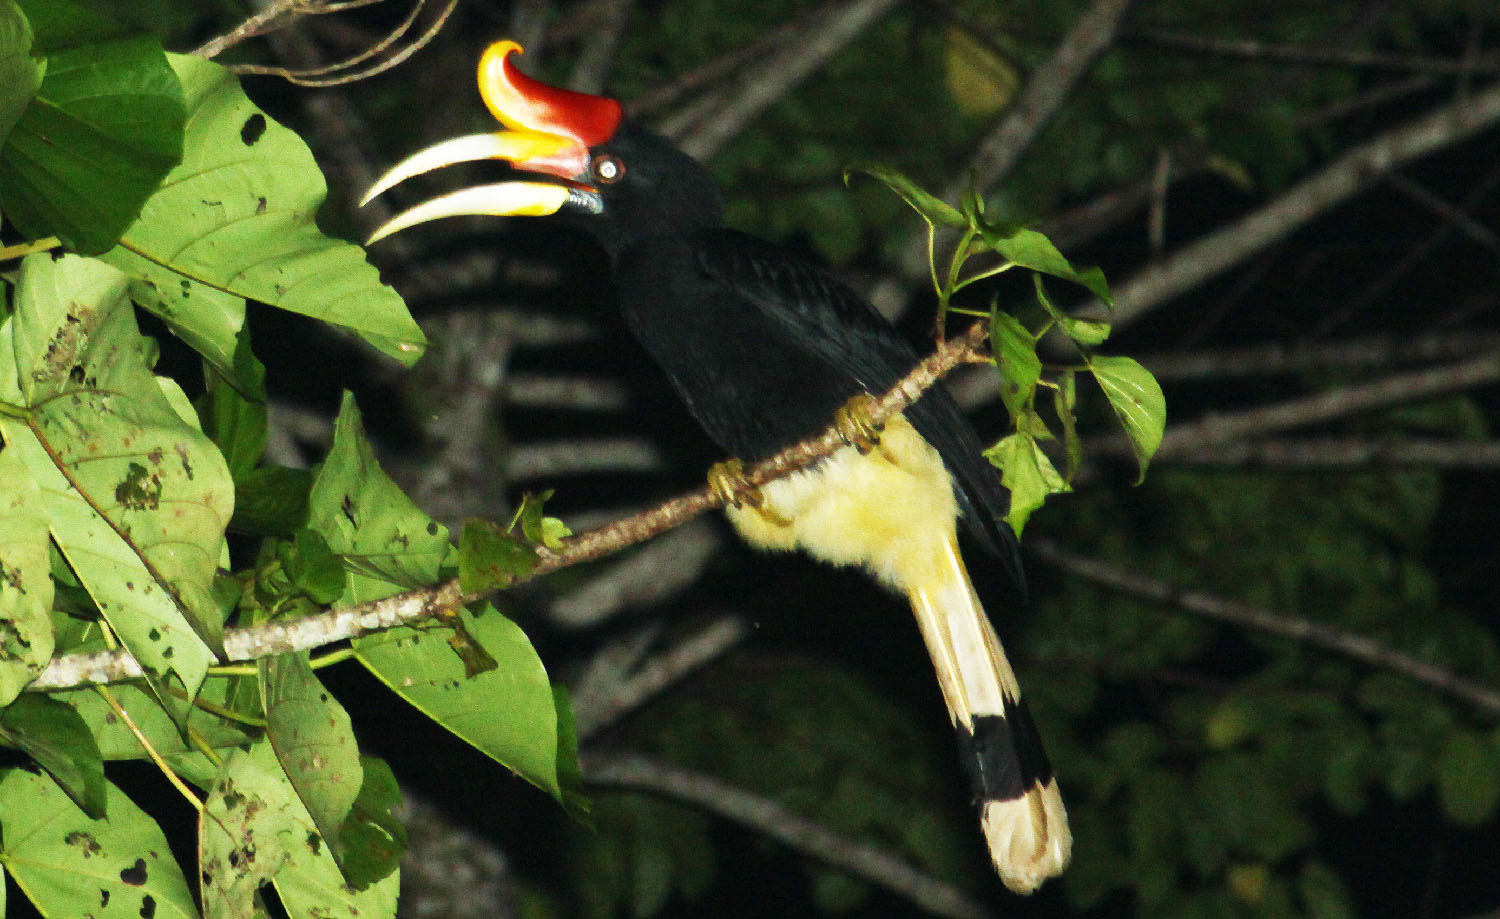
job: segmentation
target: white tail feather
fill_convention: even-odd
[[[1005,749],[1017,746],[1021,754],[1045,763],[1043,751],[1024,749],[1034,738],[1029,729],[1011,723],[1011,719],[1028,717],[1020,707],[1020,691],[1011,666],[973,588],[954,540],[949,538],[942,560],[927,583],[907,584],[908,593],[954,726],[964,736],[975,736],[977,716],[986,730],[1010,730]],[[1066,868],[1072,850],[1066,812],[1054,778],[1048,773],[1020,788],[1015,797],[982,800],[981,822],[995,867],[1008,888],[1026,894]],[[1013,768],[1024,777],[1026,769],[1017,762]]]

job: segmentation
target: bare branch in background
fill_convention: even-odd
[[[617,48],[634,5],[634,0],[606,0],[603,5],[600,24],[589,32],[575,63],[572,77],[568,84],[572,89],[593,94],[599,94],[605,86],[614,62]]]
[[[1075,577],[1079,577],[1122,594],[1242,628],[1288,638],[1317,649],[1336,653],[1376,668],[1395,672],[1461,701],[1491,716],[1500,715],[1500,689],[1476,682],[1416,656],[1389,647],[1373,639],[1320,622],[1279,613],[1245,603],[1153,579],[1137,571],[1074,553],[1045,538],[1031,538],[1024,544],[1029,553]]]
[[[688,676],[720,658],[750,635],[750,626],[738,617],[723,615],[715,618],[692,634],[666,649],[646,657],[642,645],[654,641],[656,629],[649,629],[623,644],[607,647],[594,657],[589,667],[573,688],[571,695],[580,746],[584,745],[589,737],[634,711]]]
[[[1394,405],[1409,404],[1425,399],[1456,393],[1479,385],[1500,381],[1500,352],[1490,352],[1463,362],[1385,377],[1370,382],[1333,387],[1315,394],[1249,410],[1209,415],[1192,422],[1170,426],[1164,435],[1156,456],[1163,460],[1210,445],[1233,443],[1245,438],[1323,423]]]
[[[1160,381],[1191,381],[1283,376],[1302,373],[1391,367],[1395,365],[1460,359],[1482,352],[1500,350],[1500,333],[1466,332],[1448,332],[1409,337],[1373,336],[1332,343],[1301,342],[1277,343],[1214,351],[1139,355],[1138,359]]]
[[[1117,329],[1131,324],[1182,293],[1236,265],[1346,200],[1407,162],[1470,137],[1500,121],[1500,86],[1492,88],[1443,106],[1349,151],[1323,170],[1294,186],[1280,197],[1229,226],[1206,235],[1113,288],[1116,306],[1109,318]],[[1098,306],[1088,312],[1104,315]]]
[[[596,438],[514,444],[502,460],[505,478],[515,482],[554,478],[598,472],[644,472],[659,471],[665,468],[662,454],[655,444],[643,438],[626,436],[617,438]]]
[[[1357,69],[1411,72],[1427,75],[1455,76],[1500,73],[1500,59],[1455,58],[1379,53],[1324,46],[1274,44],[1250,39],[1220,38],[1201,33],[1190,33],[1150,27],[1130,27],[1120,32],[1122,42],[1145,44],[1201,55],[1223,57],[1252,61],[1323,67],[1333,66]]]
[[[782,98],[823,66],[833,56],[859,37],[865,29],[896,5],[897,0],[851,0],[834,8],[812,28],[799,33],[795,40],[773,50],[738,81],[732,96],[713,106],[703,121],[690,125],[672,123],[662,126],[664,133],[690,155],[701,160],[709,158],[740,132],[766,108]]]
[[[629,555],[621,558],[587,582],[573,588],[547,605],[545,615],[550,622],[563,629],[578,630],[598,627],[627,609],[649,609],[669,600],[683,591],[696,581],[722,546],[721,530],[704,520],[695,520],[648,543]]]
[[[635,754],[590,754],[579,758],[586,783],[598,788],[616,788],[656,795],[694,807],[739,824],[911,901],[927,913],[958,919],[978,919],[992,915],[982,904],[957,888],[926,873],[880,849],[843,837],[771,800],[705,775]]]
[[[1182,448],[1162,460],[1166,464],[1178,466],[1189,465],[1266,468],[1285,470],[1321,470],[1411,467],[1431,469],[1500,469],[1500,441],[1420,440],[1393,438],[1383,440],[1376,438],[1318,438],[1263,440]],[[1110,452],[1125,458],[1129,455],[1112,444]]]

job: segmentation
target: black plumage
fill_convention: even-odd
[[[481,94],[510,131],[456,139],[420,152],[390,171],[370,193],[449,162],[494,157],[553,178],[499,183],[455,192],[398,215],[377,236],[426,220],[459,214],[554,215],[590,232],[610,255],[614,289],[626,322],[706,432],[727,454],[752,462],[824,430],[853,397],[890,390],[918,363],[918,354],[868,303],[830,273],[763,241],[723,227],[721,198],[707,170],[660,138],[624,119],[615,101],[556,89],[521,75],[508,60],[520,47],[503,41],[487,51],[480,65]],[[1007,886],[1026,893],[1065,868],[1072,850],[1066,815],[1052,771],[1005,654],[968,577],[955,537],[958,520],[1022,583],[1015,536],[1003,521],[1009,501],[996,470],[983,458],[978,436],[951,398],[939,385],[887,423],[873,449],[842,448],[810,467],[764,485],[757,500],[725,509],[744,539],[769,550],[801,549],[832,564],[861,566],[909,600],[934,667],[976,797],[992,859]]]

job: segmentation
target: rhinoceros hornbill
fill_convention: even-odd
[[[831,417],[841,419],[851,445],[726,507],[732,525],[754,546],[779,550],[801,549],[834,565],[859,565],[910,600],[937,675],[980,806],[983,829],[998,873],[1011,889],[1026,893],[1065,868],[1072,838],[1056,783],[1010,666],[966,572],[955,538],[958,519],[1020,579],[1015,536],[1002,519],[1009,499],[969,424],[948,394],[936,388],[876,431],[859,401],[891,388],[919,361],[915,352],[871,306],[833,276],[758,239],[721,227],[721,198],[707,171],[684,153],[625,118],[618,101],[549,86],[520,73],[510,58],[521,46],[504,40],[486,50],[479,65],[480,96],[506,130],[451,139],[420,151],[393,168],[370,189],[366,201],[405,179],[449,164],[484,159],[504,160],[532,177],[463,189],[426,202],[391,219],[370,241],[427,220],[460,215],[560,215],[589,230],[607,252],[623,318],[711,438],[732,456],[754,461],[825,429]],[[717,485],[731,498],[742,494],[732,464],[719,467]]]

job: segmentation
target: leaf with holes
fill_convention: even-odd
[[[49,777],[17,769],[0,770],[0,824],[5,830],[0,846],[0,861],[43,916],[90,916],[96,919],[138,919],[144,915],[160,919],[196,919],[198,914],[185,878],[162,831],[154,821],[112,784],[106,787],[107,819],[89,819]]]
[[[107,258],[140,281],[133,293],[190,343],[203,340],[213,345],[195,345],[222,373],[230,374],[243,314],[243,299],[249,298],[352,330],[385,353],[409,365],[419,357],[426,342],[396,291],[382,283],[358,246],[325,235],[316,225],[316,214],[326,195],[326,184],[308,148],[296,134],[268,117],[247,98],[234,75],[210,61],[174,54],[169,59],[183,87],[187,116],[183,158]]]
[[[34,255],[22,262],[13,318],[0,330],[0,372],[0,398],[27,409],[25,421],[9,417],[0,422],[6,441],[41,489],[51,532],[65,557],[115,633],[153,678],[172,672],[192,695],[201,683],[222,626],[222,613],[211,592],[232,508],[233,487],[222,455],[195,425],[179,390],[150,374],[122,273],[94,259]]]
[[[50,574],[48,520],[41,490],[14,450],[0,450],[0,705],[7,705],[46,667],[55,646],[50,614],[55,589]]]
[[[354,644],[359,660],[395,692],[444,727],[554,797],[563,798],[558,779],[558,718],[547,673],[530,641],[516,624],[486,603],[477,616],[458,609],[458,621],[469,639],[494,660],[494,667],[472,675],[440,630],[400,628],[358,639]]]
[[[304,654],[283,654],[258,662],[267,736],[287,777],[323,838],[336,848],[340,829],[364,781],[358,750],[348,714],[318,681]]]

